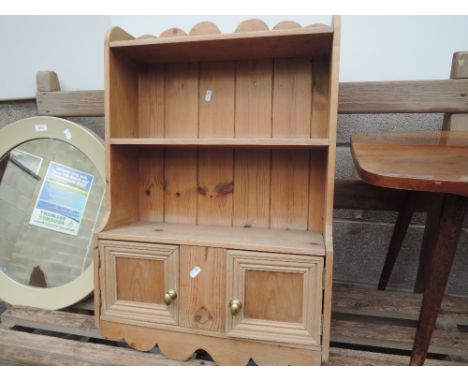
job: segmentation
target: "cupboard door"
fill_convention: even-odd
[[[227,305],[228,313],[228,335],[237,337],[278,342],[284,342],[307,345],[320,345],[320,341],[322,301],[322,284],[323,258],[319,257],[282,254],[239,251],[231,250],[228,254],[228,301]]]
[[[178,246],[99,240],[101,290],[102,296],[101,319],[126,323],[141,322],[178,325]]]

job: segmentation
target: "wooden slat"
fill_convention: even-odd
[[[340,83],[338,111],[342,114],[365,113],[390,113],[394,112],[409,113],[468,113],[468,79],[459,80],[437,80],[403,81]],[[103,91],[76,91],[38,92],[36,100],[39,115],[62,116],[100,116],[104,115]]]
[[[349,349],[334,347],[330,347],[330,360],[324,365],[329,366],[408,366],[409,362],[409,356],[405,356],[390,354]],[[430,366],[461,366],[466,364],[464,363],[442,360],[430,359],[426,359],[425,365]]]
[[[197,154],[196,150],[191,149],[183,150],[166,150],[165,157],[165,192],[164,196],[165,200],[164,210],[165,222],[174,223],[196,223],[197,213]]]
[[[333,291],[333,312],[337,313],[390,318],[411,320],[418,321],[422,298],[422,294],[382,291],[372,289],[352,288],[348,286],[343,286],[335,285]],[[438,317],[438,324],[442,326],[451,325],[468,325],[468,298],[464,297],[449,296],[445,296],[440,309]]]
[[[25,365],[129,365],[135,366],[140,365],[195,365],[212,364],[212,362],[192,360],[185,362],[181,362],[170,360],[160,354],[140,352],[113,346],[75,341],[43,335],[0,329],[0,360]]]
[[[468,80],[434,80],[430,81],[405,81],[371,82],[341,83],[339,91],[339,113],[396,113],[400,112],[411,113],[419,113],[466,112],[468,108],[468,100],[466,96],[468,89]]]
[[[272,60],[251,60],[238,62],[237,66],[236,91],[235,136],[240,138],[253,137],[257,138],[262,137],[271,137],[272,88]]]
[[[272,154],[271,185],[271,200],[270,223],[271,228],[292,229],[302,229],[307,230],[308,226],[308,200],[309,196],[308,192],[309,182],[309,152],[301,150],[295,151],[281,151],[274,150]]]
[[[223,63],[214,62],[212,63],[200,63],[200,89],[199,100],[200,104],[199,113],[199,138],[232,138],[234,135],[234,106],[235,84],[235,64],[232,62]]]
[[[285,137],[289,138],[298,137],[310,137],[310,133],[312,94],[312,69],[310,60],[306,59],[276,59],[274,62],[274,72],[272,130],[272,136],[276,138]]]
[[[35,329],[49,331],[93,338],[102,338],[98,330],[95,326],[93,316],[83,314],[58,311],[45,310],[22,306],[10,306],[1,316],[1,326],[5,328],[10,328],[14,326],[20,326]]]
[[[192,137],[190,138],[198,137],[198,86],[199,78],[198,73],[199,69],[197,64],[190,63],[188,64],[166,65],[165,72],[165,136],[171,138]]]
[[[38,115],[55,116],[59,117],[88,116],[104,116],[104,92],[101,90],[88,90],[86,91],[75,91],[37,92],[36,96],[36,100]]]
[[[331,333],[331,341],[336,343],[362,345],[383,348],[406,350],[411,350],[413,345],[416,328],[412,327],[401,326],[369,322],[360,322],[334,319],[332,322]],[[468,356],[468,333],[461,332],[457,330],[445,329],[438,328],[434,331],[429,352],[434,353],[466,357]]]
[[[197,188],[198,202],[197,220],[198,224],[207,224],[231,226],[232,222],[233,188],[233,150],[199,150],[198,173],[198,184]]]
[[[233,226],[248,227],[268,228],[270,219],[270,174],[271,152],[268,150],[235,150],[233,210]]]
[[[158,66],[148,67],[139,74],[139,101],[138,105],[139,111],[139,138],[156,137],[164,137],[164,122],[165,118],[164,103],[164,65],[156,65]]]
[[[139,197],[139,216],[140,220],[159,222],[163,222],[164,220],[164,162],[163,150],[158,150],[146,151],[140,154],[139,161],[139,189],[138,193]]]

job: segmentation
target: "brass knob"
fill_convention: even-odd
[[[175,290],[171,289],[170,289],[165,293],[164,297],[164,301],[166,305],[170,305],[172,302],[172,301],[176,300],[177,296],[177,292]]]
[[[229,302],[229,308],[231,312],[232,315],[237,315],[242,307],[242,304],[240,300],[234,299]]]

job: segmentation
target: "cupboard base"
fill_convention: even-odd
[[[157,345],[163,355],[170,359],[185,361],[189,359],[197,349],[203,349],[211,356],[217,365],[246,365],[251,358],[257,365],[321,365],[321,351],[298,348],[294,348],[277,344],[267,344],[249,341],[227,338],[212,337],[203,335],[129,325],[105,321],[100,321],[100,328],[102,336],[110,340],[117,340],[124,339],[131,348],[147,352]]]

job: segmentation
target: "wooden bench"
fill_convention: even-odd
[[[339,89],[339,98],[338,113],[343,114],[419,113],[451,113],[450,119],[444,120],[444,126],[451,122],[452,127],[461,126],[468,111],[468,52],[463,52],[454,53],[451,79],[443,80],[396,81],[374,82],[357,82],[341,83]],[[104,116],[104,95],[102,90],[80,91],[61,91],[57,73],[49,71],[37,72],[37,114],[62,117]],[[340,209],[392,211],[400,211],[405,201],[406,192],[401,190],[392,190],[370,186],[359,180],[349,179],[337,179],[335,186],[335,194],[334,207]],[[414,204],[414,211],[427,211],[432,201],[422,194]]]

